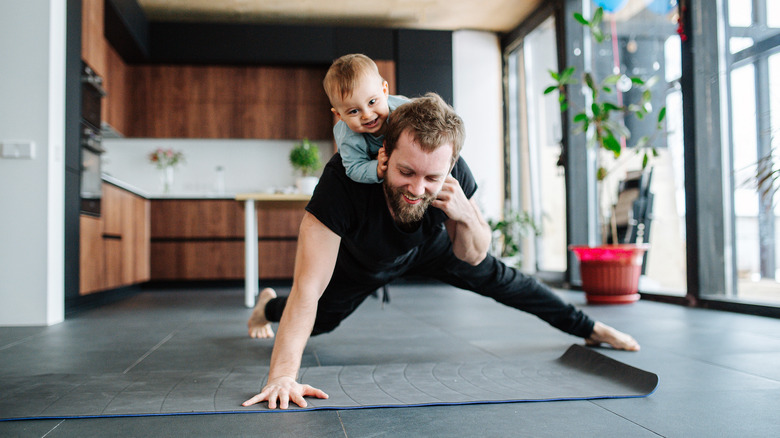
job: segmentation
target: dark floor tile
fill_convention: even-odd
[[[701,385],[699,390],[679,391],[667,391],[660,389],[652,396],[644,399],[622,400],[599,400],[594,403],[665,437],[763,437],[776,436],[780,427],[780,417],[777,406],[780,402],[780,391],[776,388],[770,389],[720,390],[718,381],[712,381],[707,385]]]
[[[0,436],[346,436],[393,436],[770,436],[780,428],[774,407],[780,400],[780,320],[643,301],[627,306],[588,306],[581,291],[557,291],[566,301],[572,302],[594,318],[634,335],[643,346],[640,352],[622,352],[604,348],[596,350],[625,363],[659,374],[659,389],[648,398],[611,400],[308,412],[0,422]],[[9,385],[28,375],[68,375],[55,384],[105,373],[127,374],[113,382],[82,383],[86,398],[57,386],[26,386],[30,399],[41,404],[40,411],[61,412],[69,405],[103,403],[115,412],[129,412],[135,403],[150,403],[163,412],[189,403],[193,409],[212,403],[222,410],[241,410],[236,394],[247,398],[261,389],[274,341],[247,339],[245,322],[252,310],[244,308],[242,288],[213,288],[206,290],[171,289],[145,292],[103,307],[83,311],[52,327],[0,328],[0,378]],[[536,318],[505,307],[475,294],[431,283],[391,285],[391,302],[383,308],[379,300],[370,298],[334,332],[312,338],[304,353],[302,366],[357,365],[540,358],[558,358],[571,343],[582,344],[582,340],[559,332]],[[100,388],[109,390],[142,374],[192,371],[193,375],[167,388],[137,388],[120,398],[106,400]],[[229,373],[210,400],[197,389],[198,381],[212,381],[220,373]],[[19,407],[0,392],[0,410],[8,412]]]
[[[67,420],[51,431],[47,438],[68,437],[95,437],[118,436],[127,438],[134,437],[231,437],[236,436],[259,437],[345,437],[337,412],[329,411],[317,412],[261,413],[219,415],[191,415],[144,417]]]
[[[45,327],[3,327],[0,331],[0,352],[6,349],[22,343],[26,342],[43,333],[46,329]]]
[[[578,402],[521,403],[456,406],[445,406],[344,411],[340,414],[348,437],[467,437],[510,436],[556,437],[570,436],[575,437],[595,436],[602,437],[658,437],[651,432],[627,420],[585,401]]]
[[[48,434],[57,429],[66,420],[40,420],[36,421],[8,421],[0,422],[0,436],[4,437],[25,438],[37,438],[47,436],[53,436]]]
[[[716,355],[714,355],[706,359],[713,363],[731,369],[740,371],[770,379],[780,382],[780,351],[777,352]]]

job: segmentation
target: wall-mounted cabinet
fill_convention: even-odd
[[[128,77],[131,72],[130,68],[122,59],[112,45],[108,43],[104,35],[105,31],[105,0],[82,0],[81,57],[103,80],[107,95],[103,100],[101,115],[101,120],[107,123],[123,135],[129,128],[128,103],[133,99],[129,89]]]
[[[107,92],[102,111],[102,120],[126,137],[152,138],[300,139],[305,137],[315,140],[330,140],[332,126],[330,106],[321,85],[328,64],[300,66],[232,65],[203,65],[202,61],[192,60],[192,64],[128,64],[106,38],[106,7],[114,7],[104,0],[82,0],[82,58],[103,78]]]
[[[413,97],[433,90],[452,102],[452,32],[398,29],[203,23],[148,22],[133,2],[110,0],[83,0],[82,57],[104,78],[108,94],[104,104],[103,120],[127,137],[150,138],[172,138],[301,139],[327,140],[332,138],[330,105],[320,84],[331,61],[344,54],[360,52],[380,61],[382,72],[398,93]]]
[[[290,139],[309,138],[315,140],[326,140],[332,137],[330,105],[321,86],[326,71],[324,67],[208,66],[132,66],[129,78],[133,96],[128,102],[130,119],[125,134],[129,137],[184,138]]]
[[[151,279],[168,281],[201,280],[239,280],[244,278],[244,215],[243,204],[232,200],[153,200],[151,219]],[[292,279],[299,226],[304,214],[304,204],[297,202],[258,203],[258,218],[259,278],[264,279]]]

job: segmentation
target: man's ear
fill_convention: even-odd
[[[335,108],[331,108],[332,113],[333,113],[336,118],[337,121],[340,121],[341,119],[341,117],[339,113]]]

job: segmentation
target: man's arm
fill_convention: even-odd
[[[340,237],[331,231],[311,214],[306,212],[301,224],[297,249],[293,284],[279,326],[271,359],[268,381],[262,392],[243,403],[244,407],[267,400],[270,409],[278,407],[285,410],[291,401],[302,407],[308,406],[303,396],[314,396],[320,398],[327,398],[326,394],[320,390],[307,385],[301,385],[296,381],[304,348],[311,334],[315,321],[318,301],[330,280],[336,263],[340,241]]]
[[[453,253],[460,259],[472,265],[477,265],[485,259],[491,240],[491,231],[475,202],[467,198],[457,180],[451,176],[448,176],[432,206],[436,207],[445,212],[449,218],[445,224],[450,238],[453,243]]]

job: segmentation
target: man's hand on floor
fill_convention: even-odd
[[[245,402],[241,406],[248,406],[256,404],[263,401],[268,401],[268,405],[269,409],[277,409],[277,401],[279,409],[287,409],[291,401],[302,408],[308,407],[304,397],[311,396],[322,399],[327,399],[328,395],[320,389],[314,388],[309,385],[304,385],[300,384],[290,377],[281,377],[270,380],[260,393]]]

